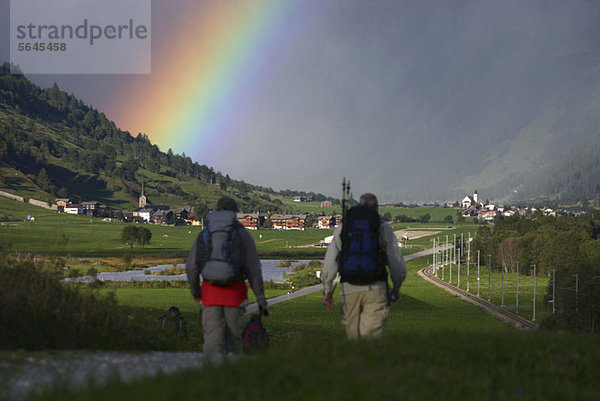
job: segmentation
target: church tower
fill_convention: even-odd
[[[145,195],[144,194],[144,184],[142,181],[142,192],[140,197],[139,198],[139,208],[145,208],[145,207],[147,203],[147,199]]]

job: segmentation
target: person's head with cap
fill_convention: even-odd
[[[218,211],[223,211],[223,210],[236,212],[238,211],[238,207],[236,202],[233,198],[226,196],[221,197],[217,202],[216,209]]]
[[[360,196],[359,203],[362,207],[363,206],[374,209],[374,210],[378,210],[378,202],[377,198],[374,194],[370,193],[366,193]]]
[[[180,312],[178,307],[176,306],[171,306],[169,309],[169,313],[173,315],[179,315]]]

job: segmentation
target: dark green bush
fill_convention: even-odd
[[[55,274],[42,268],[30,261],[20,262],[5,259],[0,261],[0,349],[71,349],[78,348],[101,349],[161,349],[166,347],[164,339],[147,325],[132,318],[118,306],[113,293],[103,297],[91,289],[78,289],[78,287],[61,283]]]

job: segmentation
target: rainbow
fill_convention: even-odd
[[[288,22],[293,19],[294,11],[302,0],[250,0],[204,1],[193,0],[177,3],[182,7],[177,21],[168,23],[178,28],[159,38],[153,35],[153,61],[151,76],[133,78],[133,83],[125,89],[127,95],[119,99],[117,115],[112,116],[121,128],[129,130],[134,136],[139,132],[144,133],[163,150],[170,147],[176,152],[188,152],[192,149],[208,149],[192,152],[196,156],[207,156],[209,152],[219,154],[233,136],[233,127],[241,121],[244,108],[239,103],[252,86],[251,74],[265,68],[271,52],[280,46]]]

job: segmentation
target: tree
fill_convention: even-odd
[[[70,195],[68,195],[68,190],[64,187],[62,187],[58,192],[58,196],[62,198],[66,198]]]
[[[388,222],[392,220],[392,217],[390,212],[387,212],[382,215],[382,220],[386,221]]]
[[[50,192],[52,189],[52,185],[49,177],[45,168],[41,168],[36,178],[36,181],[38,185],[43,191]]]
[[[429,213],[425,213],[427,214],[420,216],[420,220],[422,223],[426,223],[430,221],[431,219],[431,215]]]
[[[137,240],[139,244],[142,249],[144,248],[145,244],[149,243],[152,237],[152,233],[150,229],[143,227],[137,227],[136,234]]]
[[[501,264],[505,272],[513,272],[517,269],[515,268],[518,254],[517,243],[517,238],[511,237],[505,239],[499,244],[498,249],[498,263]]]
[[[317,219],[314,215],[310,214],[308,215],[307,216],[305,222],[305,227],[308,228],[312,228],[316,225],[317,221]]]
[[[453,217],[450,215],[448,215],[444,217],[444,222],[448,224],[452,224],[453,222]]]
[[[123,228],[123,229],[121,233],[121,241],[125,244],[129,245],[131,249],[138,238],[137,233],[137,227],[133,225],[128,225]]]
[[[405,222],[403,223],[410,222],[416,222],[416,219],[413,218],[403,214],[402,214],[395,216],[395,221],[400,222]]]

